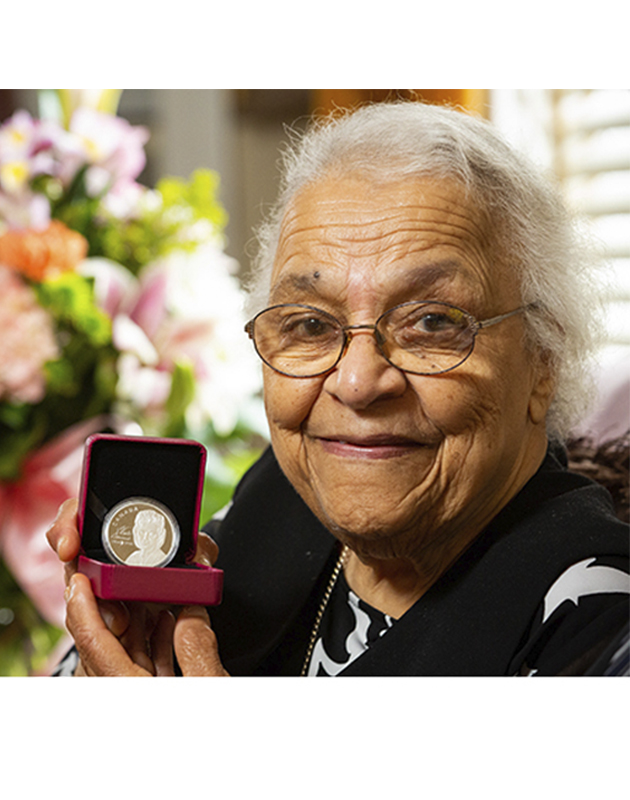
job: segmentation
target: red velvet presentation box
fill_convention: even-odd
[[[86,441],[78,515],[82,546],[77,568],[90,579],[95,596],[104,599],[150,602],[179,605],[218,605],[222,599],[223,571],[193,562],[197,542],[206,453],[202,445],[190,440],[96,434]],[[152,542],[153,552],[141,539],[140,511],[158,521],[161,528],[160,551]]]

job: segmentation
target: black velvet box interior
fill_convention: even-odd
[[[180,544],[168,568],[189,566],[194,557],[199,525],[199,514],[205,463],[205,450],[201,444],[185,440],[97,435],[87,440],[79,516],[82,535],[82,550],[88,558],[105,563],[112,563],[101,542],[102,525],[106,514],[119,502],[132,497],[144,497],[159,501],[175,515],[180,529]]]

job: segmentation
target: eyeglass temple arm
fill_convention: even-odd
[[[512,311],[481,321],[477,321],[477,328],[479,329],[489,327],[517,314],[533,308],[537,307],[537,303],[532,303],[522,306]]]

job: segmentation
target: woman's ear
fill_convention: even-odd
[[[528,409],[530,420],[535,424],[539,424],[544,423],[555,392],[555,376],[550,361],[551,361],[549,353],[540,353],[536,358],[536,362],[534,366],[534,378],[529,401]]]

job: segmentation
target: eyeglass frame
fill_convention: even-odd
[[[389,308],[379,316],[374,324],[344,325],[331,313],[312,305],[296,303],[286,303],[276,304],[260,311],[245,324],[244,330],[253,342],[257,354],[266,365],[275,372],[290,378],[307,379],[324,375],[335,369],[343,357],[352,339],[352,332],[360,330],[372,331],[380,353],[387,363],[404,373],[429,377],[448,373],[458,368],[469,359],[474,350],[477,336],[479,332],[517,314],[538,307],[537,303],[530,303],[508,312],[480,321],[464,309],[446,302],[434,300],[418,300],[401,303]],[[435,372],[419,372],[399,367],[391,361],[383,351],[383,345],[386,340],[378,329],[379,322],[390,313],[405,306],[419,306],[424,305],[442,305],[463,313],[472,329],[472,340],[469,352],[460,362],[446,369]],[[330,367],[315,373],[306,375],[295,375],[278,369],[270,364],[259,351],[255,336],[255,323],[258,318],[267,312],[284,307],[296,307],[321,313],[335,321],[343,335],[343,342],[336,360]]]

